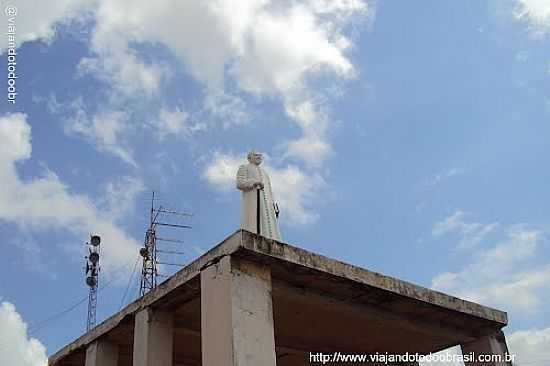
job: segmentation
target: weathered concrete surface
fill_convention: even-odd
[[[384,351],[434,351],[451,345],[466,344],[486,335],[493,334],[507,324],[506,313],[347,264],[282,243],[266,239],[244,231],[238,231],[217,246],[184,268],[144,297],[132,303],[97,327],[60,350],[49,359],[50,365],[69,366],[83,366],[86,346],[100,337],[106,337],[120,345],[119,366],[132,365],[132,346],[128,342],[133,339],[135,313],[150,307],[175,312],[174,356],[177,364],[200,365],[201,321],[201,295],[200,274],[227,257],[244,260],[269,267],[271,274],[275,341],[279,366],[303,365],[303,357],[310,351],[329,351],[334,350],[355,352]]]
[[[174,316],[172,312],[160,310],[153,310],[149,308],[138,311],[135,317],[134,343],[133,350],[133,366],[173,366],[173,356]]]
[[[201,272],[201,308],[202,366],[216,366],[220,365],[235,366],[276,366],[276,361],[271,290],[271,274],[268,266],[229,257],[224,257],[217,263]]]
[[[86,353],[85,366],[118,366],[119,353],[118,346],[110,341],[100,339],[93,342],[87,347]]]
[[[506,356],[508,353],[508,349],[506,344],[505,337],[501,330],[495,333],[495,334],[483,336],[471,342],[463,344],[461,346],[463,354],[469,354],[471,353],[477,357],[480,355],[498,355],[502,358],[500,362],[496,361],[486,362],[487,361],[479,362],[468,362],[464,364],[467,366],[512,366],[512,362],[506,362]]]
[[[275,259],[279,259],[285,262],[295,264],[306,269],[315,270],[325,275],[330,275],[389,292],[404,297],[417,300],[452,310],[471,315],[506,325],[507,321],[506,313],[448,295],[374,272],[313,253],[297,247],[259,237],[251,233],[243,231],[240,250],[250,252],[260,256],[268,256]]]

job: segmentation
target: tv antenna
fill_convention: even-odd
[[[90,243],[87,243],[89,255],[85,256],[86,262],[85,272],[86,276],[85,282],[90,287],[89,294],[87,324],[86,330],[87,332],[94,328],[96,323],[97,294],[100,265],[100,248],[101,238],[97,235],[90,235]]]
[[[157,269],[157,265],[183,266],[183,264],[163,262],[158,260],[158,254],[185,254],[184,252],[159,249],[158,242],[184,243],[182,240],[158,237],[157,234],[157,227],[160,226],[183,229],[190,229],[191,226],[177,223],[163,222],[158,220],[166,215],[182,217],[192,217],[193,215],[189,213],[179,212],[166,209],[159,205],[157,208],[155,205],[155,193],[153,190],[152,194],[149,225],[145,235],[144,245],[140,250],[140,254],[143,258],[140,290],[140,296],[142,296],[156,287],[158,277],[168,277],[159,273]]]

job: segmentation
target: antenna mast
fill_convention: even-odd
[[[163,241],[179,243],[184,243],[181,240],[161,238],[157,237],[157,226],[165,226],[175,228],[183,228],[190,229],[192,226],[162,222],[158,221],[159,215],[164,214],[189,217],[193,215],[186,213],[182,213],[165,209],[161,206],[155,208],[155,193],[153,190],[152,194],[149,226],[145,235],[144,245],[140,250],[140,254],[143,259],[141,279],[140,290],[140,297],[153,289],[157,286],[157,279],[159,275],[157,268],[157,264],[172,265],[179,265],[169,263],[159,262],[157,258],[158,253],[185,254],[181,252],[159,250],[157,247],[157,241]]]
[[[94,328],[96,323],[97,294],[100,266],[99,262],[100,256],[100,248],[101,238],[97,235],[91,235],[89,244],[87,243],[89,254],[85,257],[86,261],[85,274],[86,272],[86,284],[90,287],[89,296],[87,320],[87,325],[86,330],[87,332]]]
[[[143,258],[140,292],[140,296],[142,296],[149,291],[156,287],[157,278],[156,259],[156,218],[159,213],[155,214],[154,204],[155,194],[153,190],[150,211],[150,223],[145,235],[144,246],[140,250],[140,254]]]

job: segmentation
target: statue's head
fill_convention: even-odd
[[[263,159],[263,158],[262,154],[254,150],[251,150],[247,155],[247,157],[248,161],[252,164],[259,165],[262,163]]]

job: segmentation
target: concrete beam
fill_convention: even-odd
[[[118,345],[115,344],[106,340],[99,339],[89,344],[86,350],[85,366],[117,366],[118,363],[119,353]]]
[[[173,366],[173,340],[174,322],[172,314],[164,311],[154,310],[149,307],[138,312],[135,317],[133,356],[133,366]]]
[[[241,245],[245,253],[251,253],[265,257],[282,260],[286,263],[293,263],[308,269],[331,275],[334,278],[349,280],[410,299],[417,300],[448,309],[491,321],[503,326],[507,325],[507,314],[503,312],[416,285],[345,263],[280,242],[275,241],[243,230],[241,234]]]
[[[259,264],[226,256],[201,271],[201,322],[202,366],[254,366],[258,365],[267,366],[276,366],[276,361],[271,290],[271,273],[269,267]]]
[[[466,362],[464,366],[512,366],[512,363],[505,360],[508,354],[508,350],[505,337],[502,331],[499,331],[494,334],[478,338],[477,340],[461,345],[463,355],[473,355],[477,360],[473,362]],[[495,359],[491,360],[479,360],[480,355],[483,357],[492,356],[500,357],[500,361]]]

